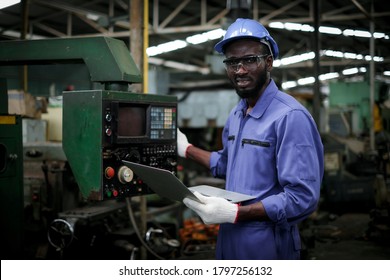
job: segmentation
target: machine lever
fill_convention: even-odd
[[[163,230],[161,229],[154,229],[152,226],[146,233],[146,241],[149,242],[153,233],[163,233]]]

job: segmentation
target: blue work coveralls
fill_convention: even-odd
[[[223,149],[211,154],[210,165],[213,176],[226,179],[226,189],[250,195],[257,198],[243,204],[250,204],[261,200],[270,221],[260,221],[240,222],[233,224],[221,224],[217,240],[216,259],[299,259],[301,246],[300,236],[297,224],[306,218],[316,209],[320,194],[320,186],[323,174],[323,145],[316,124],[308,111],[293,97],[279,90],[272,79],[268,86],[250,113],[246,115],[247,103],[242,99],[230,113],[222,134]]]

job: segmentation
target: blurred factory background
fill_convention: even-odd
[[[209,172],[176,156],[175,130],[178,126],[196,146],[208,149],[221,148],[220,135],[230,110],[239,100],[225,76],[222,57],[214,52],[213,47],[229,24],[239,17],[253,18],[265,25],[278,43],[281,55],[274,63],[272,77],[282,89],[296,98],[310,110],[319,127],[325,149],[325,174],[323,179],[321,200],[317,211],[300,226],[304,244],[302,259],[390,259],[390,219],[389,142],[386,137],[390,132],[390,4],[385,0],[297,0],[293,1],[247,0],[155,0],[151,1],[133,0],[51,0],[23,0],[6,7],[0,7],[0,156],[1,258],[7,259],[212,259],[218,226],[206,226],[194,218],[181,204],[164,199],[152,193],[146,184],[120,162],[125,159],[174,171],[187,186],[206,184],[223,187],[225,182],[210,177]],[[118,120],[121,115],[136,119],[140,111],[148,117],[138,120],[139,129],[154,131],[147,137],[132,137],[143,133],[136,131],[126,131]],[[161,116],[170,119],[168,133],[160,133]]]

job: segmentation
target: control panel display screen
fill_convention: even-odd
[[[136,106],[120,106],[118,109],[118,115],[117,132],[119,137],[138,137],[146,135],[146,107]]]

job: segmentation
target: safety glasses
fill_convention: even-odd
[[[224,66],[225,64],[225,69],[230,72],[237,72],[240,68],[241,67],[245,68],[245,70],[250,71],[256,70],[259,66],[262,58],[269,56],[269,54],[265,54],[263,55],[257,55],[247,56],[239,58],[231,58],[223,60]]]

